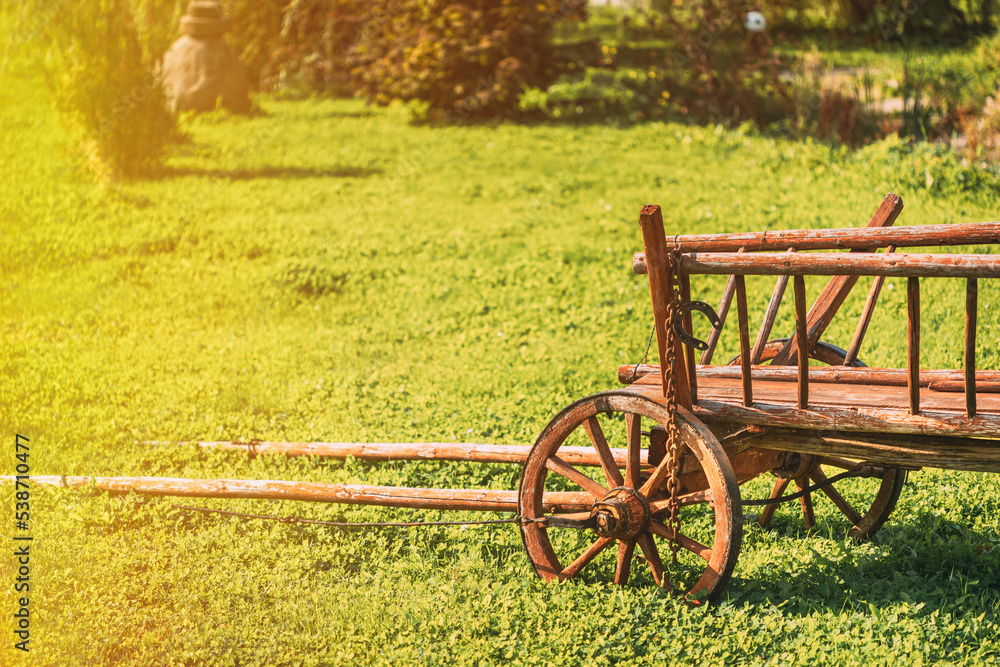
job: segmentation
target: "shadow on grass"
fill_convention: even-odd
[[[238,181],[244,181],[262,179],[300,179],[323,178],[363,178],[381,175],[385,172],[380,169],[335,166],[327,167],[269,166],[239,169],[205,169],[193,167],[178,167],[166,166],[151,176],[153,180],[179,178],[191,176],[198,176]]]
[[[901,525],[888,525],[873,538],[870,549],[860,552],[841,542],[832,556],[820,554],[817,547],[829,555],[831,539],[802,530],[800,538],[811,553],[804,559],[775,563],[773,568],[766,567],[746,576],[734,576],[722,598],[734,603],[773,604],[789,601],[786,613],[806,614],[816,610],[838,612],[845,607],[865,606],[877,609],[905,603],[925,603],[929,608],[952,607],[955,601],[974,596],[980,603],[969,605],[978,609],[1000,599],[1000,536],[974,531],[957,520],[925,511],[918,511],[905,519]]]

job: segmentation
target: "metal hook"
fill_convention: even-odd
[[[713,307],[704,301],[686,301],[679,305],[674,314],[673,328],[674,332],[682,341],[698,350],[704,351],[708,349],[708,343],[696,338],[683,328],[683,317],[687,312],[698,311],[705,315],[709,320],[713,328],[717,330],[722,329],[722,322]]]

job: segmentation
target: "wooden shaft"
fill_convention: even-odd
[[[798,275],[794,277],[793,287],[795,307],[796,329],[796,335],[798,343],[798,409],[805,409],[808,405],[809,361],[809,353],[807,329],[807,320],[805,286],[804,277]]]
[[[373,461],[412,460],[466,461],[493,463],[524,464],[532,446],[461,443],[347,443],[325,442],[255,442],[251,443],[219,441],[194,442],[198,447],[237,450],[253,455],[267,453],[291,456],[314,456],[343,459],[349,456],[362,460]],[[572,465],[598,467],[602,464],[599,456],[591,446],[562,446],[559,451],[560,458]],[[625,466],[628,451],[623,448],[610,449],[615,462],[621,467]],[[185,442],[179,443],[151,442],[152,445],[191,444]]]
[[[788,282],[788,276],[779,276],[777,280],[763,320],[751,352],[751,365],[759,364],[764,348],[770,337],[774,322]],[[787,252],[796,252],[796,248],[789,248]]]
[[[853,366],[856,362],[859,350],[868,328],[879,296],[885,280],[885,276],[875,276],[854,335],[846,352],[844,366]],[[890,246],[886,249],[886,254],[891,254],[895,252],[895,246]]]
[[[811,382],[851,385],[891,386],[902,387],[908,385],[908,369],[835,366],[823,367],[811,367],[809,373]],[[965,371],[948,369],[923,369],[919,375],[920,387],[953,386],[952,391],[964,391],[965,381]],[[751,369],[752,380],[794,382],[798,379],[798,368],[755,365]],[[742,377],[742,368],[731,366],[698,366],[699,377],[706,379],[738,379]],[[980,392],[986,386],[1000,384],[1000,371],[986,370],[976,370],[975,381]],[[621,365],[618,372],[619,380],[628,385],[635,365]],[[650,374],[659,374],[658,366],[640,365],[636,373],[636,381]]]
[[[135,493],[140,495],[157,496],[270,499],[431,509],[517,512],[518,491],[473,490],[469,489],[436,489],[266,480],[199,479],[151,477],[99,477],[31,476],[32,483],[71,488],[93,486],[112,493]],[[584,492],[546,492],[543,501],[544,511],[587,511],[593,506],[593,496]]]
[[[977,278],[972,277],[967,280],[964,364],[966,408],[967,416],[971,418],[975,416],[977,409],[976,390],[976,340],[977,318],[978,284]]]
[[[919,278],[912,277],[907,280],[908,336],[908,384],[910,403],[910,412],[914,415],[919,414],[920,408],[919,363],[920,325]]]
[[[690,393],[690,399],[692,403],[697,402],[697,379],[696,374],[695,351],[694,347],[690,345],[684,345],[683,348],[685,352],[685,367],[688,373]],[[690,301],[690,277],[683,274],[680,278],[680,294],[683,302]],[[687,311],[683,318],[683,325],[686,330],[693,333],[693,319],[691,311]]]
[[[749,406],[753,404],[752,383],[750,368],[750,361],[751,351],[749,341],[749,328],[745,278],[741,275],[736,275],[736,289],[737,311],[739,330],[741,369],[744,405]]]
[[[760,254],[740,253],[683,254],[681,262],[681,272],[693,275],[821,275],[842,276],[881,275],[891,277],[1000,277],[1000,255],[920,254],[896,254],[891,255],[868,253],[799,253]]]
[[[720,321],[720,327],[717,329],[713,328],[707,340],[708,349],[703,352],[700,361],[701,366],[710,364],[716,347],[726,320],[735,292],[735,276],[730,275],[728,279],[722,295],[717,313]],[[746,250],[742,248],[737,252],[743,252]]]

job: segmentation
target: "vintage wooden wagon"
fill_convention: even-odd
[[[903,206],[898,196],[888,195],[865,228],[702,235],[666,235],[658,206],[644,206],[640,218],[645,250],[632,258],[635,273],[648,274],[660,366],[638,364],[619,367],[620,388],[583,398],[561,411],[543,430],[533,447],[441,444],[397,445],[325,443],[201,443],[301,455],[352,456],[364,459],[424,459],[508,462],[523,465],[519,491],[423,489],[260,480],[189,480],[154,478],[50,478],[60,486],[96,483],[106,489],[158,495],[252,497],[443,509],[514,512],[532,566],[546,580],[605,576],[625,585],[641,560],[654,582],[695,599],[718,596],[734,571],[741,544],[746,506],[760,505],[759,524],[767,527],[779,502],[799,501],[807,527],[814,522],[813,495],[826,496],[848,521],[852,538],[868,538],[885,523],[901,492],[908,472],[922,466],[1000,472],[1000,371],[976,370],[977,279],[1000,277],[1000,254],[907,254],[897,249],[1000,243],[1000,223],[891,227]],[[958,371],[920,368],[920,279],[932,277],[965,279],[964,367]],[[907,287],[906,368],[867,368],[858,358],[885,277],[905,277]],[[826,329],[860,276],[874,276],[854,337],[842,349],[822,339]],[[774,275],[778,279],[755,340],[751,343],[745,276]],[[692,277],[705,274],[729,275],[718,310],[690,299]],[[713,353],[735,297],[740,355],[735,359],[713,364]],[[789,279],[793,282],[795,329],[790,337],[772,337],[772,328]],[[775,476],[770,498],[742,499],[740,485],[762,475]],[[811,308],[806,310],[805,276],[833,276]],[[714,325],[706,343],[691,336],[694,311],[706,314]]]

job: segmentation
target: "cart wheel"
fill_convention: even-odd
[[[868,479],[849,478],[817,490],[827,496],[851,523],[847,535],[858,540],[868,539],[880,529],[894,509],[907,478],[907,471],[885,467],[881,476]],[[811,484],[824,482],[827,478],[853,467],[860,461],[828,456],[818,456],[788,452],[784,468],[776,472],[776,480],[769,498],[782,497],[792,481],[799,491]],[[810,357],[828,365],[842,365],[846,355],[846,350],[820,340],[810,354]],[[805,526],[810,529],[815,525],[812,492],[800,499]],[[785,338],[768,341],[760,358],[762,362],[771,360],[789,339]],[[761,513],[757,523],[763,528],[768,528],[778,505],[767,505]],[[738,355],[729,365],[738,365],[741,359]],[[854,366],[863,367],[867,365],[856,359]],[[862,511],[869,501],[871,504],[866,511]]]
[[[653,581],[667,589],[687,594],[689,600],[717,597],[727,583],[736,563],[742,537],[742,506],[736,478],[726,454],[709,429],[686,410],[679,409],[678,420],[682,440],[680,528],[676,563],[672,557],[666,493],[659,489],[643,494],[642,487],[655,468],[648,462],[648,428],[668,422],[668,412],[660,402],[626,389],[593,395],[572,404],[555,417],[539,436],[525,463],[520,481],[519,510],[522,520],[521,534],[530,560],[538,575],[549,582],[577,577],[590,581],[611,578],[616,584],[625,585],[631,574],[641,576],[645,570],[631,571],[633,556],[646,562]],[[543,514],[543,496],[546,491],[577,490],[581,488],[594,496],[591,511],[574,514]],[[602,462],[599,468],[566,463],[582,451]],[[573,519],[593,525],[565,527]],[[563,519],[563,527],[545,524]]]

